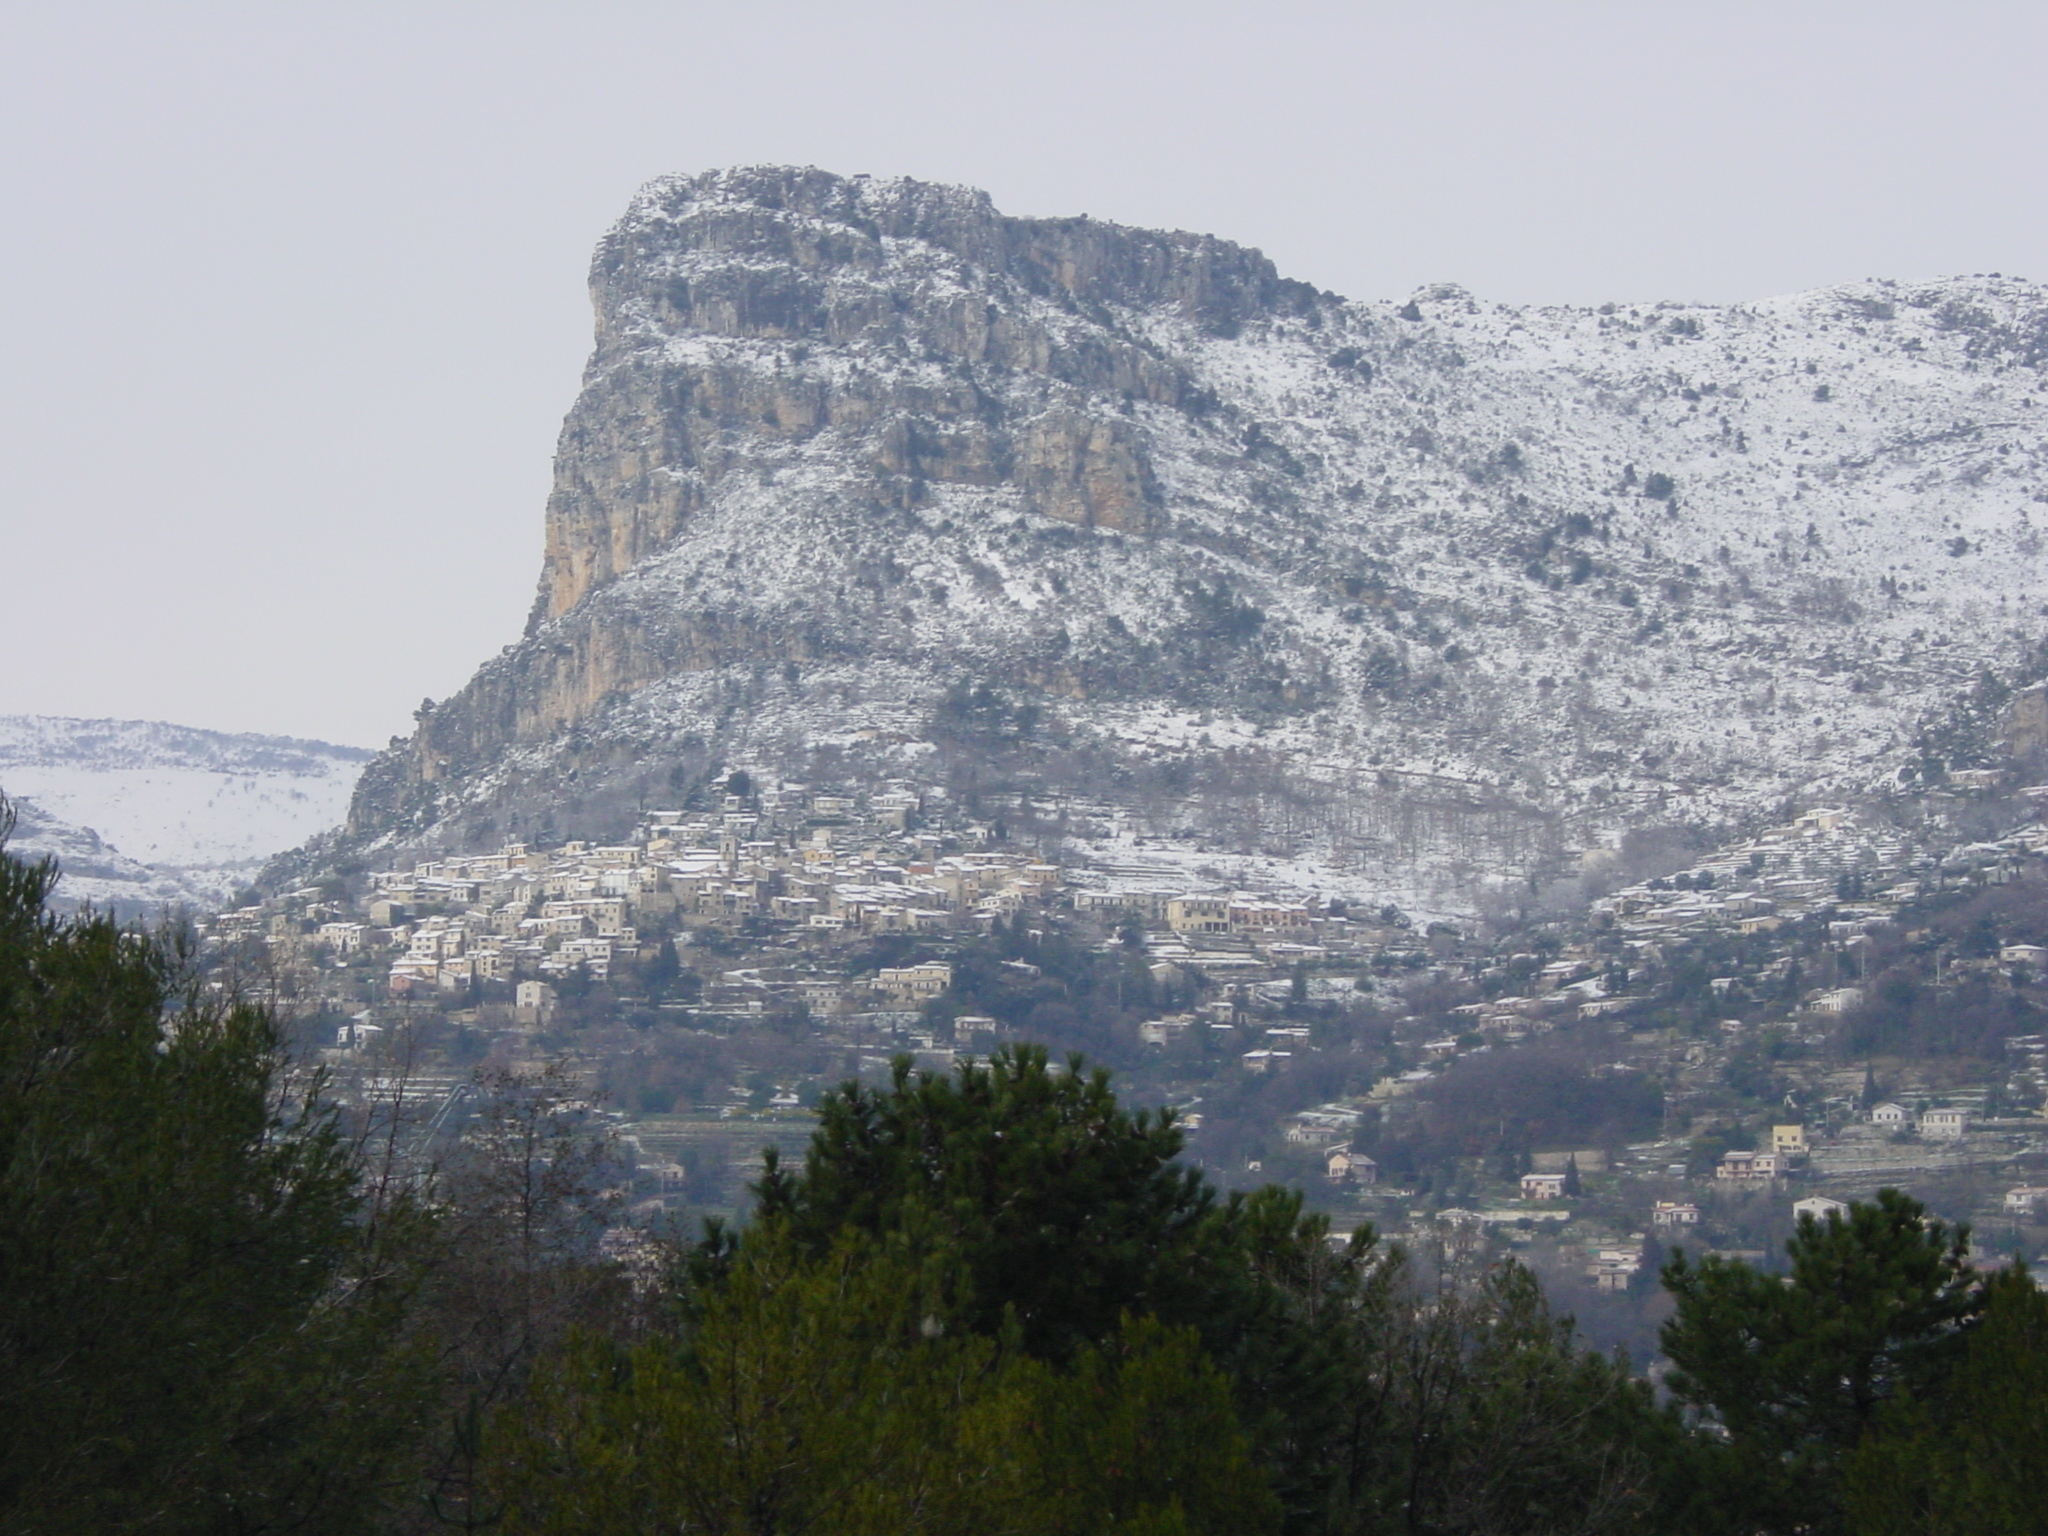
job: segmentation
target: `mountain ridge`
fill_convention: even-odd
[[[1413,888],[1466,889],[1481,866],[1521,880],[1646,821],[1719,822],[1912,774],[1920,725],[2033,642],[2048,589],[2034,511],[2048,500],[2039,371],[2048,359],[2048,295],[2016,278],[1853,284],[1746,305],[1502,306],[1435,284],[1401,302],[1355,303],[1284,277],[1247,247],[1084,220],[1008,219],[973,190],[753,167],[650,182],[600,245],[591,271],[598,339],[559,449],[537,600],[526,634],[366,771],[348,823],[357,845],[457,845],[515,830],[589,828],[737,762],[794,777],[1008,782],[1129,803],[1143,825],[1251,846],[1265,840]],[[1304,808],[1246,832],[1242,802],[1279,784]]]
[[[256,876],[268,858],[342,822],[358,771],[375,755],[364,749],[292,737],[210,731],[163,722],[20,715],[0,717],[0,789],[20,813],[13,844],[19,853],[57,856],[63,869],[58,898],[68,906],[88,901],[127,915],[182,903],[213,906]]]

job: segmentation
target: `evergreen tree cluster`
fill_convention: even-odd
[[[1020,1536],[1419,1536],[2030,1531],[2047,1451],[2048,1303],[2024,1271],[1973,1270],[1966,1236],[1893,1191],[1796,1232],[1785,1277],[1715,1256],[1670,1259],[1666,1395],[1581,1343],[1526,1269],[1450,1237],[1429,1250],[1334,1234],[1288,1190],[1225,1195],[1183,1164],[1172,1118],[1120,1105],[1105,1073],[1022,1046],[941,1077],[899,1063],[888,1083],[830,1092],[801,1166],[769,1162],[749,1221],[668,1247],[665,1273],[631,1276],[602,1256],[608,1162],[564,1082],[543,1074],[493,1080],[460,1155],[423,1177],[287,1065],[273,1018],[202,987],[175,942],[47,911],[55,871],[0,853],[0,1531],[675,1533],[1016,1533]]]

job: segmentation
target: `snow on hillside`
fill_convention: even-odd
[[[53,902],[61,912],[86,903],[124,918],[151,915],[166,907],[199,901],[202,894],[174,875],[152,869],[113,850],[89,828],[78,827],[43,813],[33,800],[11,801],[16,820],[8,845],[9,852],[31,860],[55,858],[63,874]]]
[[[172,900],[215,901],[251,877],[267,858],[342,822],[357,775],[372,754],[359,749],[282,737],[218,733],[162,723],[16,716],[0,718],[0,792],[24,805],[15,843],[18,851],[55,854],[65,868],[62,896],[125,908]]]
[[[2048,631],[2048,288],[1992,274],[1917,283],[1868,281],[1742,305],[1505,306],[1438,284],[1402,302],[1353,302],[1278,278],[1260,256],[1219,242],[1071,220],[1006,220],[971,190],[758,167],[650,184],[602,247],[593,270],[600,338],[562,445],[535,626],[366,777],[360,827],[451,846],[507,826],[590,825],[716,759],[811,778],[988,776],[1001,736],[940,728],[951,690],[974,683],[1033,710],[1054,753],[1015,753],[1000,766],[1044,795],[1128,794],[1147,840],[1182,830],[1241,854],[1315,854],[1397,890],[1468,900],[1479,869],[1532,879],[1645,823],[1736,824],[1924,772],[1918,739],[1987,673],[2016,669]]]

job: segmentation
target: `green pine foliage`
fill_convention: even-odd
[[[46,910],[56,869],[0,853],[0,1532],[359,1530],[416,1437],[413,1357],[392,1343],[407,1287],[379,1261],[374,1224],[361,1220],[355,1158],[313,1096],[280,1078],[278,1030],[265,1011],[186,990],[177,946],[90,915],[61,921]]]
[[[1673,1439],[1674,1424],[1654,1409],[1648,1390],[1619,1363],[1577,1347],[1571,1321],[1552,1314],[1532,1273],[1511,1261],[1473,1274],[1455,1252],[1438,1252],[1424,1261],[1399,1253],[1380,1280],[1380,1304],[1359,1308],[1350,1316],[1343,1433],[1333,1446],[1339,1476],[1322,1529],[1351,1536],[1430,1532],[1620,1533],[1656,1530],[1651,1494],[1657,1460]]]
[[[1866,1439],[1845,1465],[1844,1502],[1851,1528],[1861,1536],[2028,1536],[2042,1528],[2041,1492],[2048,1484],[2048,1342],[2048,1299],[2023,1266],[1995,1275],[1986,1285],[1981,1323],[1966,1334],[1962,1357],[1951,1379],[1926,1397],[1902,1397],[1881,1416],[1877,1434]]]
[[[1668,1386],[1713,1432],[1698,1437],[1676,1483],[1699,1529],[1730,1529],[1724,1522],[1738,1517],[1747,1531],[1845,1532],[1843,1470],[1888,1413],[1907,1403],[1936,1401],[1965,1357],[1968,1330],[1984,1309],[1987,1290],[1968,1265],[1968,1232],[1928,1218],[1923,1206],[1894,1190],[1883,1190],[1872,1204],[1859,1202],[1819,1223],[1806,1215],[1787,1246],[1791,1273],[1781,1278],[1711,1254],[1695,1264],[1679,1251],[1663,1270],[1677,1307],[1661,1338],[1674,1367]]]
[[[1051,1066],[1042,1048],[1007,1048],[952,1077],[913,1073],[908,1059],[898,1060],[891,1088],[877,1092],[852,1083],[824,1097],[811,1150],[800,1172],[771,1163],[758,1191],[761,1217],[786,1223],[794,1240],[813,1253],[823,1252],[846,1227],[877,1236],[923,1220],[940,1233],[965,1274],[973,1327],[990,1333],[1012,1312],[1032,1353],[1058,1360],[1113,1331],[1127,1309],[1193,1322],[1213,1228],[1214,1196],[1197,1172],[1176,1163],[1182,1137],[1168,1117],[1122,1109],[1102,1071],[1088,1071],[1078,1057],[1064,1073]]]
[[[1022,1536],[1083,1531],[1112,1536],[1253,1536],[1276,1529],[1275,1505],[1233,1420],[1228,1386],[1187,1332],[1128,1317],[1102,1346],[1084,1346],[1064,1369],[1032,1359],[1015,1338],[977,1335],[947,1322],[958,1302],[917,1245],[846,1232],[821,1259],[804,1256],[783,1231],[757,1228],[717,1294],[687,1330],[624,1348],[584,1334],[542,1364],[529,1399],[500,1415],[494,1445],[505,1530],[537,1536],[597,1536],[665,1530],[711,1533],[830,1532],[837,1536],[973,1530]]]
[[[1171,1122],[1120,1108],[1105,1076],[1077,1060],[1059,1072],[1039,1049],[1015,1048],[944,1078],[899,1065],[886,1091],[850,1084],[828,1097],[803,1167],[772,1166],[760,1189],[762,1229],[819,1263],[854,1231],[873,1244],[911,1236],[914,1250],[952,1273],[950,1327],[1013,1344],[1055,1378],[1090,1381],[1130,1338],[1133,1321],[1191,1349],[1229,1395],[1214,1405],[1216,1447],[1244,1445],[1287,1532],[1631,1531],[1648,1512],[1652,1450],[1669,1427],[1625,1369],[1576,1347],[1570,1320],[1551,1317],[1532,1275],[1515,1265],[1469,1274],[1441,1255],[1426,1265],[1362,1232],[1340,1246],[1294,1192],[1273,1187],[1225,1198],[1174,1160],[1181,1141]],[[734,1251],[725,1235],[698,1255],[700,1276],[729,1287]],[[1060,1411],[1077,1460],[1084,1441],[1114,1438],[1069,1403]],[[1094,1530],[1078,1504],[1060,1530]],[[737,1249],[742,1264],[757,1236],[744,1235]],[[1191,1522],[1208,1505],[1182,1501]],[[1101,1404],[1099,1386],[1074,1401]]]

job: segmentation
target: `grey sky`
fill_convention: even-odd
[[[2048,277],[2047,96],[2038,88],[2048,9],[2037,4],[1613,3],[1200,4],[451,4],[127,4],[14,0],[0,31],[0,712],[130,716],[378,744],[519,632],[537,573],[550,453],[588,344],[583,272],[591,247],[640,181],[666,171],[770,161],[979,184],[1012,214],[1073,214],[1210,232],[1262,247],[1287,274],[1360,298],[1397,297],[1438,279],[1511,301],[1741,300],[1854,278],[1990,271]]]

